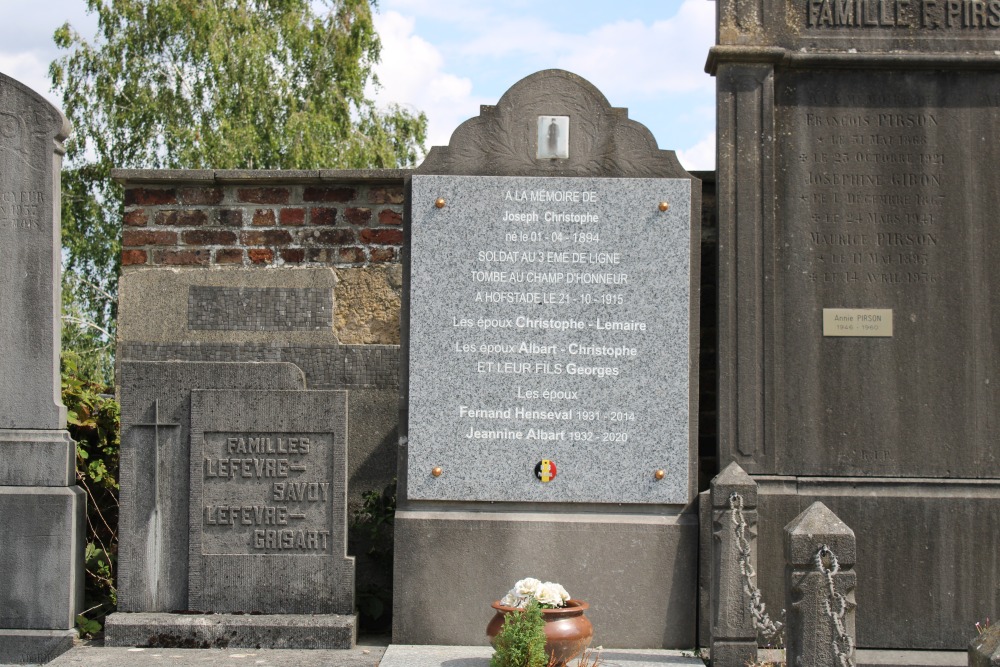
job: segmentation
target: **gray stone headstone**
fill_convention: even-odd
[[[286,614],[354,614],[354,559],[346,556],[347,420],[346,391],[286,391],[194,390],[191,399],[190,534],[189,604],[192,609],[227,612],[256,612]]]
[[[68,121],[39,94],[0,73],[0,246],[4,255],[0,265],[0,515],[0,559],[5,563],[7,584],[0,587],[0,663],[44,661],[67,649],[72,644],[74,621],[83,601],[84,492],[75,486],[76,448],[65,428],[67,414],[60,397],[60,172],[63,140],[69,133]]]
[[[409,499],[685,504],[693,492],[689,401],[690,373],[690,180],[676,179],[535,178],[415,175],[411,182]],[[540,482],[535,466],[544,460],[556,468],[554,477]]]
[[[698,522],[689,505],[696,492],[696,454],[700,185],[648,131],[583,78],[559,69],[529,75],[455,131],[448,146],[434,146],[408,183],[401,350],[400,485],[395,531],[393,642],[407,644],[481,644],[491,611],[485,603],[455,604],[431,592],[443,575],[470,600],[494,600],[527,574],[559,582],[592,605],[588,613],[607,646],[688,647],[695,643]],[[619,275],[619,279],[569,283],[516,281],[524,275]],[[645,612],[640,619],[620,606],[621,590],[632,590]],[[597,328],[598,321],[643,322],[643,327]],[[486,326],[486,319],[513,326]]]
[[[188,609],[188,553],[190,478],[190,397],[192,388],[251,390],[266,388],[290,390],[305,388],[303,375],[295,365],[284,363],[217,363],[121,361],[119,368],[121,404],[120,505],[119,524],[118,609],[125,612],[174,611]]]
[[[70,129],[67,120],[40,95],[0,73],[0,247],[4,248],[5,260],[0,265],[0,313],[0,343],[5,351],[0,357],[0,429],[61,429],[65,427],[65,410],[60,397],[59,351],[60,347],[60,178],[62,143]]]

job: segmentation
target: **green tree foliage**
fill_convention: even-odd
[[[85,574],[85,609],[76,619],[82,633],[93,634],[100,630],[104,616],[115,608],[116,600],[115,573],[117,559],[117,528],[119,511],[117,474],[118,468],[120,415],[118,402],[104,392],[106,388],[80,376],[79,355],[68,350],[62,357],[62,399],[67,408],[68,429],[77,446],[77,483],[87,493],[87,540],[84,558]]]
[[[356,556],[356,599],[359,612],[359,629],[373,633],[384,632],[391,629],[392,613],[394,541],[393,534],[397,494],[397,481],[395,477],[383,490],[370,490],[362,494],[362,505],[353,511],[348,526],[349,552]]]
[[[427,118],[394,106],[381,110],[365,95],[381,50],[368,0],[86,0],[89,11],[98,14],[98,36],[90,43],[67,23],[55,32],[55,42],[68,53],[50,65],[50,76],[74,131],[68,142],[63,184],[64,289],[68,300],[65,343],[82,351],[81,369],[109,376],[110,342],[113,338],[120,251],[121,189],[110,179],[111,168],[264,169],[377,168],[413,165],[423,150]],[[86,359],[90,353],[104,356],[103,360]]]

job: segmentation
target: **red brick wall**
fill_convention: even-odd
[[[122,266],[354,266],[399,261],[399,250],[402,243],[403,181],[405,170],[335,173],[310,172],[290,178],[290,172],[240,172],[240,177],[225,177],[223,172],[156,171],[150,172],[122,170],[113,174],[125,187],[124,200]]]

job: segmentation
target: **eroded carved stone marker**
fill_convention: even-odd
[[[241,363],[120,361],[119,366],[121,405],[121,451],[118,585],[118,610],[125,612],[167,612],[188,608],[188,552],[190,480],[190,388],[211,389],[258,390],[265,387],[282,390],[305,389],[302,371],[290,363]],[[113,625],[108,630],[108,641],[116,645],[117,637]]]
[[[484,644],[490,602],[526,575],[556,581],[592,605],[588,614],[608,645],[681,648],[695,642],[696,518],[684,510],[696,494],[696,419],[700,184],[623,109],[612,108],[596,87],[568,72],[547,69],[518,82],[497,102],[457,128],[448,147],[435,147],[408,183],[409,253],[404,256],[403,347],[406,357],[401,421],[400,494],[395,523],[394,643]],[[451,586],[481,606],[455,605],[433,592],[445,571]],[[645,609],[641,619],[621,612],[621,591],[634,595],[629,606]]]
[[[347,428],[347,394],[343,391],[306,391],[303,371],[289,363],[122,361],[120,374],[122,398],[122,489],[119,611],[107,618],[106,642],[116,646],[150,646],[225,645],[233,647],[349,648],[357,638],[354,610],[354,559],[346,556]],[[199,623],[179,610],[214,612],[211,623]]]
[[[191,470],[189,603],[195,609],[293,614],[354,614],[354,559],[346,556],[346,391],[192,391],[192,461]]]
[[[66,412],[60,397],[60,164],[69,127],[63,115],[35,92],[0,73],[0,244],[5,258],[0,263],[0,512],[0,559],[5,565],[4,585],[0,587],[0,663],[45,662],[71,646],[83,594],[82,562],[85,496],[75,485],[76,447],[65,430]]]

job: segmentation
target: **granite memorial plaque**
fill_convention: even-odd
[[[192,436],[189,600],[192,609],[234,612],[352,614],[354,597],[354,559],[346,557],[347,395],[344,391],[196,391],[192,392]]]
[[[442,573],[471,599],[490,600],[527,572],[561,583],[587,602],[606,646],[687,647],[694,643],[698,525],[690,504],[696,495],[701,185],[645,128],[583,78],[559,69],[529,75],[456,129],[447,146],[436,146],[408,180],[403,275],[399,505],[395,517],[393,641],[400,644],[483,643],[488,612],[457,605],[436,593]],[[645,610],[639,619],[616,603],[624,589]]]
[[[690,498],[689,413],[690,179],[631,179],[441,176],[414,175],[412,182],[409,457],[408,497],[412,499],[685,504]]]

